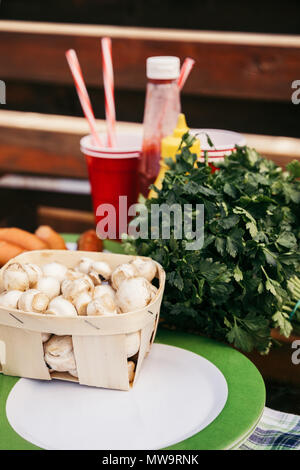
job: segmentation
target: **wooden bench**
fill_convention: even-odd
[[[79,147],[80,138],[89,132],[88,126],[85,119],[77,117],[48,115],[1,110],[0,115],[0,172],[19,173],[32,173],[62,177],[83,178],[87,177],[86,165]],[[248,144],[284,168],[289,161],[300,158],[300,139],[284,137],[244,134]],[[142,132],[142,124],[126,123],[119,122],[117,127],[120,132],[133,131]],[[100,132],[105,131],[105,122],[97,119],[97,125]]]

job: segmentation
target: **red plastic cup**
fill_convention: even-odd
[[[120,240],[122,232],[127,231],[127,212],[129,207],[137,202],[138,194],[138,160],[140,156],[142,143],[142,134],[135,133],[117,134],[117,142],[115,148],[105,147],[99,148],[93,144],[92,136],[90,135],[83,137],[80,142],[81,150],[85,156],[87,165],[96,224],[96,230],[99,237]],[[106,135],[100,135],[102,142],[106,143]]]

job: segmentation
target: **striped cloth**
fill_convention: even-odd
[[[257,427],[253,433],[239,448],[239,450],[300,450],[300,416],[279,412],[266,407],[262,417]]]

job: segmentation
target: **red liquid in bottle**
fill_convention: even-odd
[[[177,78],[179,74],[179,59],[174,57],[155,57],[146,60],[152,62],[147,70],[148,79],[145,104],[144,121],[144,135],[141,156],[139,162],[139,191],[147,198],[149,191],[149,186],[154,183],[159,172],[160,167],[161,147],[161,140],[166,136],[172,134],[175,127],[180,110],[180,102],[179,89],[177,83]],[[172,78],[167,78],[165,66],[170,67],[170,62],[171,60],[171,69],[167,68],[167,73],[173,74]],[[158,59],[154,69],[150,67]],[[151,76],[154,70],[156,78]]]
[[[144,143],[140,160],[139,172],[140,184],[140,192],[146,197],[149,191],[149,186],[155,182],[160,166],[160,144],[162,137],[161,137],[155,142],[144,142]]]

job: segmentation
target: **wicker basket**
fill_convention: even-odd
[[[78,382],[84,385],[123,390],[130,389],[125,342],[125,335],[129,333],[140,332],[141,340],[135,370],[134,385],[139,375],[143,360],[148,353],[155,337],[165,282],[165,272],[157,262],[159,286],[155,299],[146,307],[140,310],[115,316],[93,316],[61,317],[45,314],[30,313],[19,310],[0,307],[0,345],[4,351],[0,357],[0,370],[3,374],[44,380],[58,379]],[[14,262],[33,263],[41,266],[47,263],[55,261],[73,268],[83,256],[96,260],[106,261],[113,269],[119,265],[130,261],[133,257],[125,255],[92,252],[53,250],[25,252],[11,260],[0,271],[0,291],[2,291],[2,273],[6,266]],[[44,361],[42,338],[41,333],[52,333],[58,335],[72,335],[74,351],[78,374],[78,380],[69,374],[62,372],[50,372]]]

